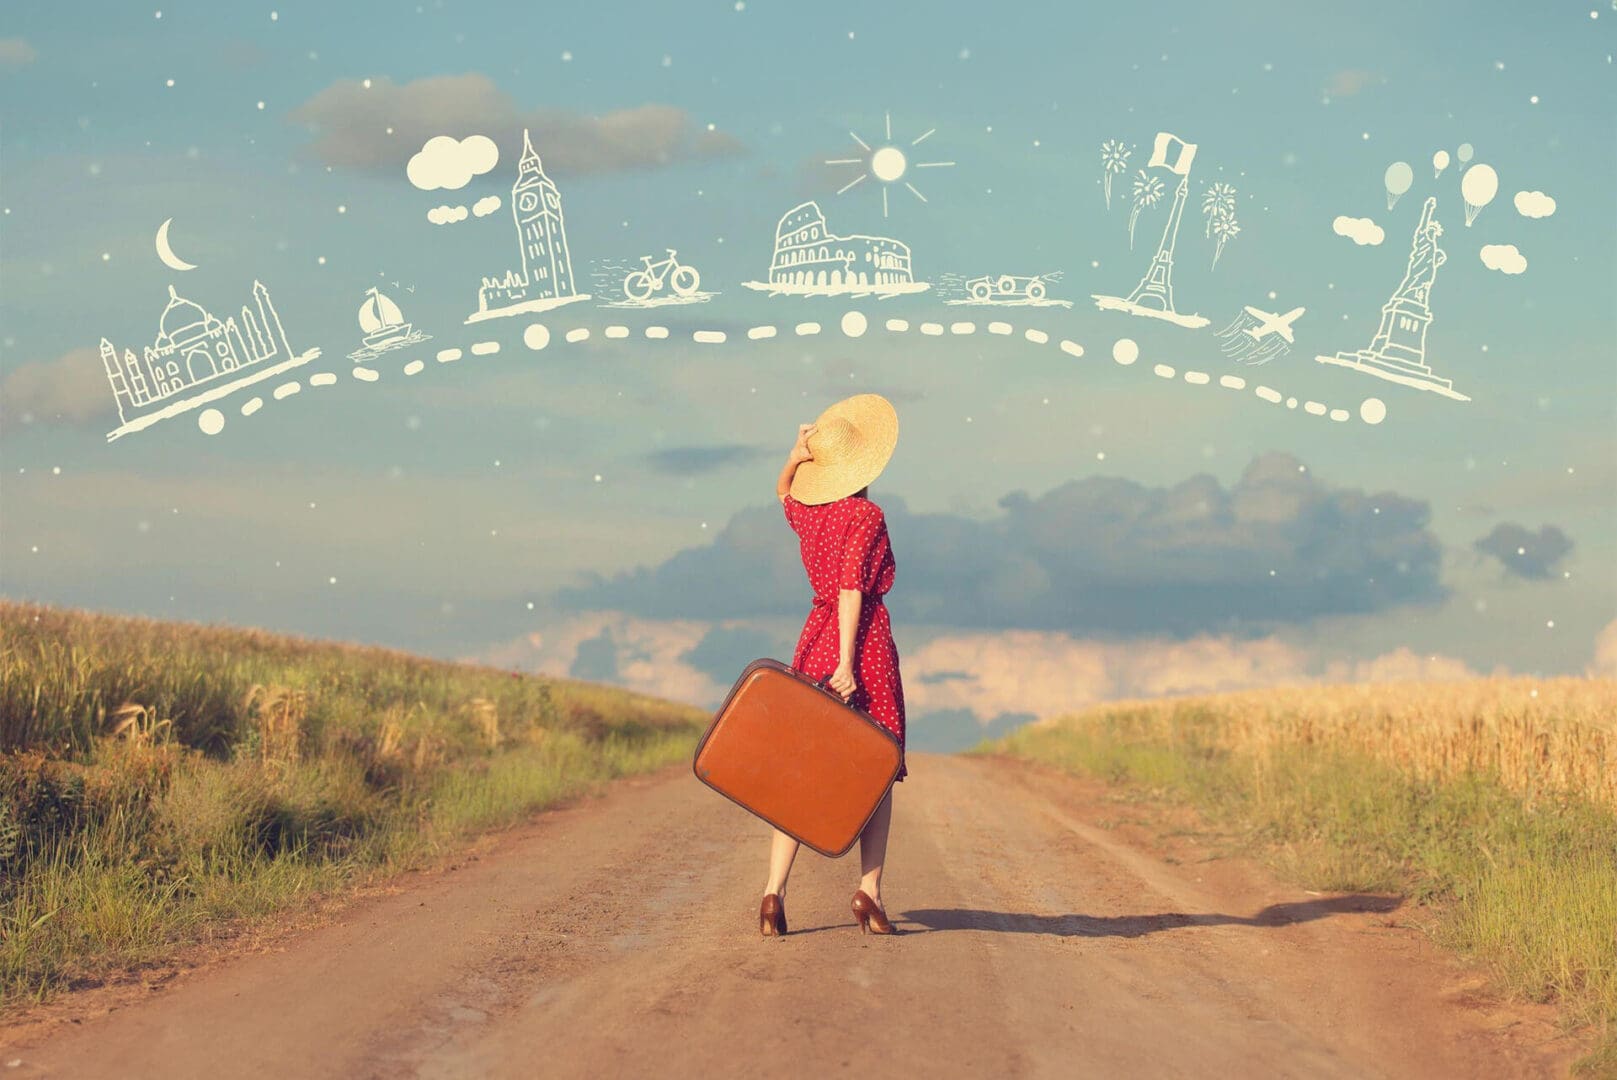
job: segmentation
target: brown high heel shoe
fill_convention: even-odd
[[[881,907],[861,889],[855,893],[851,903],[852,912],[858,921],[862,932],[886,935],[896,934],[900,932],[894,925],[890,923]]]
[[[760,931],[763,936],[784,936],[788,932],[783,902],[777,894],[771,893],[764,897],[760,908],[759,919]]]

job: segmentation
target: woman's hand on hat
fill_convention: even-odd
[[[816,429],[814,424],[810,423],[800,424],[797,439],[789,455],[791,462],[798,463],[813,460],[813,455],[807,444],[808,439],[812,436]]]

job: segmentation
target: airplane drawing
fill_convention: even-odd
[[[1260,321],[1258,325],[1247,328],[1243,331],[1255,341],[1260,341],[1269,334],[1277,334],[1288,344],[1295,344],[1292,323],[1306,311],[1305,307],[1296,307],[1282,315],[1266,312],[1249,305],[1244,310],[1250,315]]]

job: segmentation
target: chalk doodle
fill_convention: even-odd
[[[1490,244],[1482,246],[1479,250],[1479,258],[1485,267],[1509,275],[1522,274],[1527,268],[1528,262],[1525,256],[1514,244]]]
[[[521,271],[508,270],[502,278],[484,278],[478,294],[478,310],[465,320],[467,324],[487,319],[543,311],[591,298],[576,292],[559,190],[545,172],[525,128],[523,153],[518,165],[518,175],[512,189],[511,202],[519,249]]]
[[[421,190],[457,190],[464,187],[476,176],[489,172],[498,163],[499,153],[497,145],[488,136],[474,135],[460,141],[446,134],[429,138],[407,163],[406,174],[412,185]]]
[[[956,162],[948,161],[911,162],[906,149],[895,144],[893,139],[891,113],[885,115],[885,142],[874,148],[855,132],[848,132],[863,153],[861,157],[829,159],[824,163],[831,165],[860,165],[864,170],[837,190],[836,195],[843,194],[873,176],[881,186],[883,218],[889,215],[888,186],[901,181],[916,198],[925,203],[927,199],[906,176],[911,168],[929,168],[952,167]],[[935,133],[936,129],[932,127],[909,143],[909,149],[915,147]]]
[[[1413,182],[1413,169],[1407,162],[1397,161],[1389,165],[1384,174],[1384,185],[1387,196],[1387,208],[1391,211],[1402,195],[1408,192]]]
[[[1542,218],[1552,216],[1556,209],[1557,204],[1554,198],[1539,190],[1515,192],[1513,203],[1519,215],[1529,218]]]
[[[1437,271],[1447,259],[1438,242],[1444,231],[1435,218],[1436,197],[1428,197],[1413,236],[1411,251],[1402,281],[1382,309],[1380,325],[1369,346],[1357,351],[1315,356],[1319,363],[1342,366],[1386,380],[1463,401],[1471,399],[1453,389],[1452,380],[1435,375],[1425,361],[1425,338],[1433,317],[1429,299]]]
[[[357,313],[357,319],[364,336],[362,347],[347,355],[351,359],[361,363],[387,352],[431,339],[429,335],[414,329],[411,323],[405,320],[401,310],[394,301],[375,287],[370,287]]]
[[[602,262],[592,274],[604,293],[609,287],[620,289],[622,298],[601,304],[602,307],[631,307],[638,308],[707,302],[718,293],[700,290],[701,275],[693,265],[679,262],[676,249],[668,248],[663,259],[655,259],[649,255],[640,256],[640,266],[610,262]]]
[[[1102,144],[1101,151],[1103,193],[1107,209],[1110,209],[1113,179],[1127,171],[1128,163],[1132,150],[1122,139],[1109,139]]]
[[[1470,167],[1462,177],[1461,191],[1465,207],[1465,226],[1470,227],[1478,215],[1494,198],[1498,190],[1498,177],[1496,172],[1490,165],[1479,163]]]
[[[931,283],[915,281],[909,245],[893,238],[866,235],[839,236],[830,232],[820,207],[812,200],[788,210],[778,222],[768,280],[744,282],[745,287],[777,295],[872,295],[886,297],[929,290]]]
[[[1258,366],[1287,353],[1291,345],[1295,343],[1293,324],[1307,310],[1303,307],[1296,307],[1282,314],[1268,312],[1248,304],[1231,322],[1216,334],[1221,340],[1220,350],[1225,356],[1235,362],[1251,366]]]
[[[1203,328],[1210,320],[1198,314],[1181,314],[1175,310],[1171,277],[1175,244],[1184,206],[1188,195],[1188,177],[1197,147],[1167,132],[1158,132],[1147,168],[1165,168],[1180,178],[1161,240],[1149,268],[1135,288],[1126,298],[1104,294],[1091,294],[1099,309],[1123,311],[1129,314],[1162,320],[1189,329]]]
[[[1138,172],[1133,184],[1132,203],[1128,223],[1130,250],[1134,247],[1135,227],[1141,210],[1153,207],[1159,202],[1165,191],[1165,187],[1161,180],[1142,169]]]
[[[1208,223],[1204,235],[1214,237],[1215,243],[1212,265],[1215,269],[1219,258],[1227,242],[1239,234],[1240,228],[1236,215],[1236,200],[1237,192],[1233,185],[1223,182],[1214,182],[1203,193],[1202,212]]]
[[[939,281],[939,294],[950,297],[944,302],[951,305],[1049,306],[1072,307],[1072,301],[1048,297],[1048,286],[1063,277],[1061,270],[1041,274],[1021,276],[1006,274],[977,276],[968,279],[956,274],[941,275]]]
[[[1368,245],[1373,246],[1379,245],[1384,241],[1385,231],[1370,218],[1355,218],[1344,215],[1339,215],[1333,219],[1332,227],[1335,234],[1349,238],[1357,245],[1362,246]]]
[[[172,217],[165,220],[158,228],[155,238],[155,248],[160,260],[169,268],[178,271],[188,271],[196,268],[196,264],[185,261],[175,254],[169,239],[169,229],[173,219]]]
[[[241,387],[267,379],[320,356],[318,347],[294,354],[268,290],[261,281],[253,281],[254,309],[245,306],[222,321],[198,304],[180,296],[170,284],[168,301],[158,320],[159,331],[152,345],[144,347],[139,358],[127,347],[121,359],[109,338],[101,338],[100,356],[119,411],[121,425],[106,436],[109,442],[224,396]]]

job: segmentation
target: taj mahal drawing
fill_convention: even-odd
[[[171,284],[168,301],[159,318],[159,331],[153,343],[143,348],[140,358],[128,347],[121,358],[109,338],[101,338],[100,355],[123,425],[108,436],[109,440],[162,418],[223,395],[238,386],[264,378],[318,356],[318,349],[294,355],[267,287],[256,279],[253,286],[254,307],[242,306],[240,313],[221,320],[196,302],[180,296]]]
[[[478,310],[466,319],[466,323],[552,309],[568,303],[589,299],[589,295],[576,292],[559,190],[547,175],[525,128],[523,150],[510,200],[517,232],[520,270],[509,270],[499,278],[484,277],[478,295]]]

